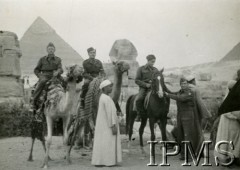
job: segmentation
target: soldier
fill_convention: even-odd
[[[52,77],[56,77],[60,76],[63,72],[61,60],[59,57],[55,56],[54,51],[55,53],[55,48],[54,44],[50,42],[47,46],[47,51],[48,55],[41,58],[40,59],[35,69],[34,70],[35,75],[39,78],[39,82],[35,91],[34,90],[33,99],[33,107],[35,107],[36,101],[40,95],[45,86],[46,82],[52,78]]]
[[[196,94],[195,89],[189,87],[189,84],[186,78],[181,78],[180,81],[181,90],[175,93],[170,93],[166,92],[165,94],[169,97],[174,100],[176,100],[177,106],[177,140],[179,144],[183,148],[182,141],[190,141],[194,152],[198,153],[201,147],[202,141],[203,143],[204,137],[202,132],[201,123],[202,115],[201,110],[203,110],[199,108],[198,100]],[[181,150],[181,155],[180,160],[182,160],[186,159],[185,157],[184,150],[185,149]]]
[[[140,121],[140,115],[144,114],[144,100],[147,94],[147,93],[151,88],[151,80],[153,73],[158,71],[158,69],[152,66],[155,64],[156,58],[154,55],[149,55],[145,58],[147,58],[147,64],[138,68],[135,80],[135,82],[139,87],[139,91],[136,102],[137,112],[137,116],[136,121]]]
[[[89,57],[89,59],[88,59],[83,62],[84,74],[83,73],[84,80],[84,84],[82,88],[82,92],[80,96],[81,98],[81,107],[84,108],[84,101],[86,94],[88,90],[88,87],[90,83],[93,79],[94,78],[98,76],[100,72],[103,72],[103,66],[101,61],[97,59],[95,59],[96,53],[96,49],[95,49],[92,47],[88,48],[87,50]]]

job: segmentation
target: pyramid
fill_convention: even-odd
[[[82,65],[83,59],[74,49],[59,36],[53,28],[40,17],[38,17],[28,29],[24,34],[20,41],[20,47],[22,51],[21,66],[23,75],[31,75],[39,60],[39,59],[47,54],[46,50],[46,46],[47,46],[49,42],[53,42],[56,48],[56,50],[55,55],[61,58],[62,62],[63,68],[68,65],[75,63],[81,65]]]
[[[220,62],[231,61],[236,60],[240,61],[240,42],[235,46],[234,46],[232,50],[226,54],[226,56],[221,59]]]

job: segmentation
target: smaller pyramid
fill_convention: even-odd
[[[82,65],[83,59],[68,43],[63,40],[49,24],[40,17],[38,17],[28,29],[24,34],[20,41],[20,46],[22,51],[21,66],[23,75],[26,74],[33,74],[33,71],[37,64],[40,58],[46,55],[47,55],[46,48],[46,47],[50,41],[51,42],[55,45],[56,49],[56,50],[55,54],[62,59],[62,62],[63,68],[68,65],[75,63],[79,65]]]
[[[236,46],[232,47],[234,48],[228,52],[225,57],[223,57],[220,61],[220,62],[231,61],[237,60],[240,61],[240,41]]]

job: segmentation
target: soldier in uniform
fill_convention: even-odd
[[[183,146],[181,142],[184,141],[190,141],[193,149],[196,154],[200,149],[202,142],[204,139],[200,122],[201,122],[201,113],[199,108],[198,105],[196,97],[197,97],[194,91],[190,86],[189,88],[189,84],[186,78],[181,78],[180,81],[181,90],[178,92],[174,93],[170,93],[166,92],[165,94],[171,98],[171,99],[176,100],[177,106],[177,140],[179,144],[182,148]],[[180,160],[184,160],[185,159],[184,150],[185,149],[181,149],[181,155]]]
[[[35,75],[39,78],[39,82],[33,94],[33,107],[35,107],[36,100],[37,100],[45,86],[46,82],[52,78],[53,77],[60,77],[60,76],[63,72],[61,60],[59,57],[55,56],[54,51],[55,53],[55,48],[54,44],[50,42],[47,46],[47,53],[49,54],[41,58],[40,59],[35,69],[34,70]]]
[[[88,48],[87,50],[89,57],[89,59],[85,60],[83,63],[84,72],[83,74],[84,80],[84,84],[82,88],[82,92],[80,96],[81,98],[81,106],[83,109],[84,105],[84,100],[90,83],[93,79],[94,78],[98,76],[100,72],[104,72],[102,62],[100,60],[96,59],[95,60],[96,53],[96,49],[95,49],[92,47]]]
[[[147,58],[147,64],[138,68],[135,80],[135,82],[139,87],[139,91],[136,102],[137,114],[138,112],[137,116],[136,121],[140,121],[140,115],[143,115],[144,113],[144,100],[147,94],[147,93],[151,88],[151,79],[154,72],[158,72],[158,69],[154,67],[153,67],[155,63],[156,59],[157,58],[153,55],[149,55],[145,58]]]

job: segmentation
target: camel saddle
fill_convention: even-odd
[[[41,111],[42,113],[46,102],[49,95],[48,93],[53,89],[53,86],[58,86],[59,88],[57,89],[65,90],[66,86],[66,83],[63,78],[59,79],[52,79],[48,81],[45,85],[44,89],[42,91],[35,104],[35,114],[33,114],[39,118],[36,118],[40,121],[42,120],[42,116]],[[37,82],[33,87],[31,94],[33,94],[39,82]],[[50,93],[52,99],[54,98],[53,95],[53,93]],[[53,102],[53,100],[50,101]],[[31,104],[33,103],[31,102],[30,102]]]

